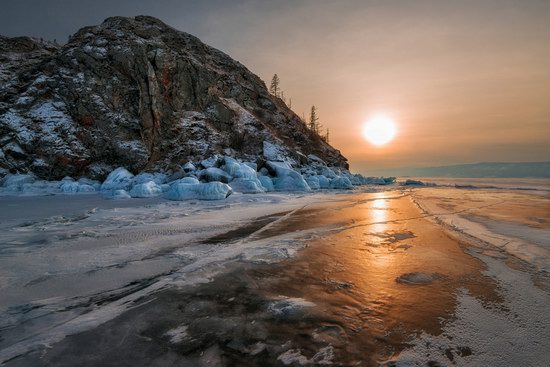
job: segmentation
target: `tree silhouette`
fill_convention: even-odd
[[[319,134],[321,126],[319,122],[319,119],[317,115],[317,108],[313,105],[311,108],[309,125],[309,129],[314,132],[318,134]]]
[[[274,74],[274,75],[271,81],[270,89],[270,93],[274,95],[275,96],[279,97],[280,85],[280,80],[277,74]]]

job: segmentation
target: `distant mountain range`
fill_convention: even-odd
[[[527,177],[538,178],[550,178],[550,161],[545,162],[487,162],[471,164],[465,164],[444,166],[428,167],[397,168],[393,170],[390,169],[377,172],[378,174],[387,175],[425,177],[453,177],[457,178],[461,177],[478,178],[523,178]]]

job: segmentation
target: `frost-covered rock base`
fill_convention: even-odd
[[[247,162],[227,156],[216,156],[197,162],[189,162],[168,172],[142,172],[136,175],[123,167],[115,168],[102,183],[85,177],[77,179],[66,177],[59,181],[42,181],[32,174],[8,174],[0,179],[0,195],[44,195],[59,194],[70,195],[99,192],[106,199],[146,198],[160,196],[170,200],[222,200],[233,193],[252,194],[275,191],[290,192],[308,192],[325,189],[351,189],[355,186],[368,185],[386,185],[395,183],[395,178],[365,177],[359,174],[353,174],[341,167],[330,167],[322,160],[315,156],[308,157],[308,163],[301,166],[290,160],[266,161],[262,156],[255,162]]]

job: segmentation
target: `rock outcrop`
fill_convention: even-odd
[[[218,153],[252,161],[283,159],[299,165],[308,164],[308,156],[320,158],[330,166],[347,168],[347,161],[340,153],[309,130],[297,115],[288,108],[283,101],[269,93],[264,83],[245,67],[222,52],[206,45],[194,36],[175,30],[153,17],[140,16],[133,18],[117,17],[109,18],[100,25],[81,29],[64,46],[29,38],[0,38],[0,174],[9,172],[32,173],[43,179],[59,179],[65,176],[84,176],[101,179],[118,166],[124,166],[134,173],[146,170],[166,171],[177,170],[186,162],[198,162]]]

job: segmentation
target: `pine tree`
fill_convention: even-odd
[[[270,93],[275,96],[278,97],[279,97],[280,84],[280,80],[277,74],[274,74],[274,75],[271,81],[270,89]]]
[[[319,119],[317,116],[317,110],[315,106],[313,105],[311,108],[309,125],[309,129],[314,132],[317,133],[319,132]]]
[[[326,143],[329,143],[329,128],[326,129],[325,139],[324,139]]]
[[[288,107],[290,109],[292,109],[292,100],[293,99],[289,98]]]

